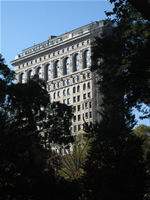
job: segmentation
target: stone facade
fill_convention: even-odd
[[[84,122],[95,122],[99,118],[97,110],[98,110],[99,103],[101,100],[96,83],[97,78],[95,73],[91,73],[90,69],[91,61],[91,44],[95,36],[99,36],[107,27],[104,20],[99,22],[94,22],[82,27],[59,36],[52,36],[46,41],[39,44],[26,49],[22,51],[22,55],[16,55],[14,60],[10,63],[15,67],[16,83],[20,82],[24,83],[30,79],[34,74],[38,74],[40,78],[44,79],[47,83],[47,88],[51,101],[59,101],[66,104],[73,106],[74,110],[74,117],[72,127],[72,133],[77,134],[78,132],[82,132]]]

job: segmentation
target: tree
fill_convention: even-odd
[[[124,85],[129,103],[131,103],[131,107],[136,106],[140,110],[143,103],[148,107],[142,110],[144,115],[143,117],[149,117],[149,109],[148,111],[149,103],[149,75],[150,77],[149,70],[149,57],[148,53],[150,49],[149,50],[150,38],[150,22],[143,19],[140,13],[130,4],[126,1],[118,1],[120,2],[113,1],[116,2],[113,11],[106,14],[109,15],[113,14],[116,16],[114,20],[117,26],[113,29],[114,31],[114,38],[118,38],[118,43],[120,43],[118,50],[120,50],[120,61],[117,73],[117,75],[121,76],[124,81]],[[117,54],[113,53],[114,58],[117,57]],[[112,62],[116,61],[113,58]]]
[[[68,148],[66,153],[65,154],[61,156],[61,163],[59,171],[60,176],[64,177],[65,179],[70,180],[79,179],[82,175],[84,172],[82,167],[86,160],[87,154],[89,147],[89,141],[87,138],[85,133],[83,133],[76,136],[75,137],[74,141],[72,144],[72,148],[70,149]]]
[[[85,131],[89,133],[89,137],[94,138],[92,142],[87,161],[84,166],[85,174],[83,177],[83,192],[87,199],[137,199],[142,200],[149,189],[147,186],[149,178],[148,168],[149,164],[144,158],[143,145],[143,139],[136,136],[133,132],[133,128],[136,123],[134,116],[132,113],[132,107],[135,106],[140,109],[142,103],[149,104],[149,96],[150,92],[149,81],[150,74],[149,73],[149,58],[148,54],[149,50],[149,23],[141,17],[140,13],[126,1],[120,1],[116,3],[112,13],[116,15],[114,20],[112,22],[112,28],[109,32],[105,32],[99,37],[95,38],[92,48],[92,63],[91,70],[96,71],[99,76],[99,81],[98,81],[100,93],[102,94],[103,102],[101,106],[103,108],[100,112],[102,120],[91,127],[87,127]],[[147,112],[146,117],[149,117]]]
[[[71,106],[68,106],[59,102],[52,102],[54,103],[49,103],[45,111],[45,116],[44,120],[40,121],[40,122],[38,125],[40,129],[39,131],[41,134],[41,140],[44,142],[46,142],[45,145],[48,144],[52,144],[52,142],[54,146],[56,144],[61,147],[59,148],[64,148],[71,142],[73,142],[73,138],[71,134],[71,128],[73,114],[73,110]]]
[[[13,84],[12,82],[14,73],[10,71],[8,67],[4,63],[4,59],[1,59],[0,72],[1,74],[0,79],[0,83],[3,89],[0,93],[1,94],[0,99],[0,129],[1,127],[0,136],[0,155],[1,159],[0,168],[0,199],[30,199],[35,200],[42,199],[46,199],[50,188],[51,195],[55,195],[58,199],[62,198],[56,192],[56,188],[61,192],[61,196],[66,196],[66,194],[61,191],[62,186],[59,183],[59,179],[57,180],[55,175],[53,166],[50,165],[49,160],[51,153],[51,149],[43,148],[42,142],[47,143],[53,140],[56,142],[67,142],[65,137],[66,135],[69,142],[70,130],[69,132],[70,121],[72,114],[72,109],[59,103],[55,103],[59,106],[59,112],[57,116],[49,115],[53,110],[50,106],[55,107],[49,101],[49,97],[46,89],[46,83],[35,76],[32,80],[24,84]],[[57,123],[59,118],[60,127],[56,128],[57,133],[52,129],[55,120]],[[41,136],[45,130],[49,137],[43,137],[41,142]],[[65,113],[64,116],[60,113]],[[64,189],[66,193],[65,187]]]
[[[134,132],[137,136],[138,137],[144,140],[143,147],[143,149],[145,153],[145,158],[146,160],[148,155],[149,157],[150,151],[150,147],[149,149],[150,145],[150,127],[143,124],[140,125],[134,129]]]
[[[150,16],[149,12],[150,8],[150,1],[148,0],[128,0],[129,3],[133,5],[133,7],[134,7],[142,14],[143,18],[149,21],[150,21]],[[118,1],[116,0],[110,0],[111,3],[114,3],[115,1],[117,7],[118,5]],[[123,3],[125,1],[119,1],[119,3]]]

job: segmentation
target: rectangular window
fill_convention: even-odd
[[[88,96],[89,99],[91,97],[91,93],[89,91]]]
[[[81,117],[82,116],[78,115],[78,121],[80,121]]]
[[[78,131],[82,130],[81,129],[81,125],[78,125]]]
[[[51,90],[51,85],[48,85],[48,90]]]
[[[86,94],[83,94],[83,99],[86,99]]]
[[[58,91],[58,97],[60,97],[60,91]]]
[[[86,74],[83,74],[83,79],[86,79]]]
[[[93,107],[91,106],[91,102],[89,102],[89,108]]]
[[[73,103],[77,102],[76,101],[76,97],[73,97]]]
[[[60,86],[60,82],[58,82],[57,85],[58,89]]]
[[[80,111],[80,105],[78,105],[78,111]]]
[[[84,104],[82,104],[82,110],[84,110]]]
[[[73,107],[74,111],[76,111],[76,106]]]
[[[90,118],[92,118],[92,112],[90,112]]]
[[[74,116],[74,122],[76,122],[76,116]]]
[[[88,103],[86,101],[85,106],[86,110],[88,107]]]
[[[66,104],[66,99],[65,100],[64,98],[63,103]]]
[[[73,83],[77,82],[76,81],[76,78],[74,76],[73,78]]]
[[[54,99],[56,99],[56,93],[54,93]]]
[[[56,89],[56,83],[54,83],[54,89]]]
[[[67,68],[66,71],[67,74],[69,74],[69,68]]]
[[[88,113],[86,111],[85,116],[86,120],[88,117]]]
[[[70,79],[67,79],[67,83],[69,86],[70,83]]]
[[[67,104],[70,104],[70,98],[67,99]]]
[[[66,90],[63,90],[63,95],[66,96]]]
[[[80,100],[80,96],[77,96],[77,100],[79,103]]]
[[[63,86],[67,85],[66,84],[66,80],[63,81]]]
[[[90,78],[90,73],[87,73],[87,77]]]
[[[76,130],[76,126],[74,126],[74,133]]]

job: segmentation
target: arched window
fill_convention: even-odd
[[[67,89],[67,93],[69,96],[70,92],[70,88]]]
[[[38,67],[37,72],[38,75],[42,74],[41,73],[41,67]]]
[[[42,72],[41,67],[38,67],[37,70],[37,74],[40,79],[42,75],[41,72]]]
[[[47,70],[45,72],[46,80],[50,80],[51,76],[50,78],[50,64],[47,65],[45,70]]]
[[[19,82],[22,83],[24,83],[24,73],[21,73],[19,78]]]
[[[60,91],[58,91],[57,96],[60,97]]]
[[[66,96],[66,90],[63,90],[63,95]]]
[[[75,59],[77,61],[79,61],[79,56],[80,55],[76,54]]]
[[[86,88],[86,84],[84,82],[83,86],[83,90],[87,89]]]
[[[69,68],[69,58],[67,58],[69,57],[65,58],[63,70],[63,75],[69,74],[70,73]]]
[[[87,87],[90,88],[90,82],[88,82]]]
[[[84,60],[83,64],[84,64],[83,68],[89,68],[89,50],[87,50],[84,52],[84,56],[83,60]]]
[[[56,99],[56,93],[54,93],[54,99]]]
[[[73,87],[73,93],[76,93],[76,87]]]
[[[28,76],[29,81],[31,79],[33,74],[32,71],[33,70],[30,70]]]
[[[56,78],[60,76],[59,67],[59,61],[56,61],[54,67],[54,78]]]
[[[73,61],[73,72],[78,71],[79,71],[79,54],[75,54]]]
[[[81,91],[80,90],[80,86],[78,84],[77,88],[77,92]]]

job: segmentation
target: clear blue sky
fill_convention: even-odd
[[[9,66],[10,61],[14,59],[15,55],[21,53],[22,50],[31,46],[47,40],[50,35],[59,35],[90,23],[93,21],[98,21],[106,18],[104,11],[106,10],[110,10],[112,6],[107,0],[103,1],[41,1],[10,1],[2,0],[1,5],[1,52],[6,61]]]
[[[90,23],[96,21],[102,20],[106,18],[105,11],[111,11],[112,5],[106,0],[89,1],[87,0],[79,1],[81,0],[71,1],[73,0],[65,1],[47,1],[37,1],[33,0],[31,1],[25,0],[27,1],[18,0],[20,1],[5,0],[1,0],[0,5],[0,18],[1,22],[0,39],[0,52],[6,60],[6,64],[12,69],[14,68],[10,65],[10,61],[14,60],[15,55],[21,53],[23,49],[24,49],[47,40],[50,35],[55,35],[57,36]],[[139,121],[138,125],[139,124],[143,123],[149,125],[149,120]]]

